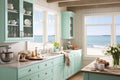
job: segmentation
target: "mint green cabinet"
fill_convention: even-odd
[[[84,76],[83,80],[120,80],[120,77],[118,76],[112,75],[102,74],[98,74],[85,72],[84,75]]]
[[[65,65],[65,70],[64,68],[65,74],[64,72],[65,79],[69,78],[70,77],[74,74],[74,53],[70,53],[69,56],[70,62],[70,66]]]
[[[72,76],[73,75],[81,70],[82,64],[82,54],[81,50],[74,50],[69,53],[70,62],[70,66],[66,66],[65,64],[64,71],[64,76],[65,80]]]
[[[54,70],[54,73],[53,80],[64,80],[64,56],[61,56],[54,59],[54,68],[53,66]]]
[[[74,13],[69,11],[65,11],[67,12],[62,12],[62,16],[61,21],[62,19],[61,23],[62,27],[61,31],[62,35],[62,37],[61,35],[62,39],[73,39],[74,37]]]
[[[34,12],[33,9],[33,4],[34,0],[0,0],[1,14],[0,29],[1,27],[0,32],[1,39],[0,37],[0,42],[14,42],[26,40],[32,40],[33,38],[33,12]]]
[[[74,73],[76,73],[81,70],[82,66],[82,54],[80,53],[82,53],[80,49],[78,53],[78,51],[74,52],[74,67],[75,65],[74,69]]]
[[[20,68],[0,68],[0,80],[66,80],[77,72],[80,71],[81,67],[79,67],[81,66],[81,62],[79,62],[79,58],[81,60],[82,55],[81,50],[73,50],[75,51],[71,51],[71,53],[69,53],[70,62],[70,66],[66,66],[64,55],[58,56],[54,58],[51,58],[51,59],[40,62],[36,62],[36,63],[30,65],[29,62],[25,63],[18,63],[18,65],[21,64],[26,64],[29,66],[25,66]],[[77,62],[79,63],[75,63],[76,62]],[[77,64],[80,64],[80,66],[79,65]],[[16,65],[17,67],[17,64]]]

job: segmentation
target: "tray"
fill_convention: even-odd
[[[26,59],[20,59],[19,62],[28,62],[28,60]]]
[[[30,57],[27,59],[32,60],[43,60],[43,58],[37,57]]]

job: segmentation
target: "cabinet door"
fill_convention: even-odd
[[[74,53],[69,53],[70,62],[70,66],[65,65],[64,72],[64,78],[67,79],[73,75],[74,73]]]
[[[7,0],[6,6],[7,5],[8,5],[7,12],[7,16],[6,20],[7,18],[6,23],[7,24],[6,27],[7,25],[6,29],[7,35],[6,33],[7,39],[18,38],[21,36],[20,33],[20,25],[21,27],[20,23],[21,25],[20,20],[20,4],[19,0]]]
[[[23,40],[32,40],[33,38],[33,5],[32,1],[34,0],[28,0],[28,3],[27,0],[23,1],[25,0],[1,0],[0,3],[1,6],[0,7],[2,8],[1,13],[2,18],[1,16],[2,21],[0,23],[0,28],[1,26],[0,32],[1,32],[0,36],[1,36],[0,42],[15,42]]]
[[[82,66],[82,55],[81,50],[76,51],[74,54],[75,54],[74,61],[75,68],[74,66],[74,72],[76,73],[80,71]]]
[[[54,67],[54,80],[64,80],[64,78],[63,71],[64,73],[63,69],[64,67],[62,62],[61,64],[59,64],[55,66]]]
[[[30,37],[28,38],[33,37],[33,3],[30,2],[34,0],[29,1],[31,0],[23,0],[23,33],[24,33],[23,37],[28,37],[26,38]]]
[[[62,39],[72,39],[74,36],[73,32],[74,34],[74,13],[72,12],[63,12],[62,15],[62,22],[61,20],[62,24],[62,33],[61,31],[62,35]]]

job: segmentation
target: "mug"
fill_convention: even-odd
[[[8,4],[8,9],[14,9],[14,8],[13,4],[9,3],[11,4]]]
[[[92,64],[94,65],[94,69],[98,69],[98,64],[96,63]]]
[[[105,67],[105,65],[103,64],[98,64],[98,69],[101,71],[103,71]]]
[[[10,23],[16,25],[18,23],[14,20],[10,20]]]

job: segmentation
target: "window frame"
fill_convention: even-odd
[[[55,17],[56,15],[56,19],[55,22],[56,20],[55,25],[56,25],[55,30],[56,35],[55,36],[55,41],[60,41],[59,36],[57,36],[61,33],[58,32],[59,28],[59,22],[60,24],[59,19],[59,12],[56,11],[51,9],[47,8],[37,5],[33,6],[35,7],[35,10],[43,11],[44,13],[43,27],[43,42],[39,44],[47,44],[45,43],[49,44],[53,44],[54,43],[49,43],[48,40],[47,28],[48,24],[48,17],[47,17],[49,13],[54,13]]]
[[[84,42],[83,43],[83,47],[84,53],[85,51],[84,57],[88,58],[93,57],[93,58],[98,57],[104,57],[104,55],[87,55],[87,36],[86,38],[87,34],[87,26],[91,26],[90,25],[86,25],[85,22],[85,17],[88,16],[112,16],[112,20],[111,29],[111,44],[115,43],[116,45],[116,26],[119,25],[120,25],[120,24],[115,24],[115,18],[116,16],[120,16],[120,12],[114,12],[112,13],[97,13],[91,14],[93,13],[89,14],[84,14],[82,18],[83,22],[83,36],[84,34],[83,38]],[[99,27],[100,25],[105,26],[111,26],[108,24],[100,24]],[[95,25],[96,24],[92,25],[95,26]]]

